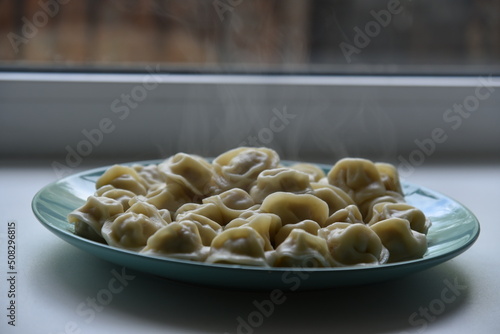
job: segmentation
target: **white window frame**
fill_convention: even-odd
[[[99,127],[103,119],[109,119],[115,127],[94,145],[89,155],[94,158],[113,157],[130,160],[159,158],[180,150],[207,155],[213,155],[248,141],[251,136],[260,138],[259,143],[273,147],[290,159],[305,158],[317,161],[327,161],[349,155],[396,160],[410,157],[416,150],[424,151],[426,159],[441,157],[495,158],[500,156],[500,132],[496,129],[500,124],[500,76],[349,76],[319,75],[229,75],[195,74],[163,74],[151,66],[143,73],[64,73],[0,72],[0,156],[4,158],[42,157],[62,161],[68,154],[68,146],[74,149],[85,137],[82,132]],[[269,121],[284,108],[295,117],[283,131],[274,131],[269,143]],[[123,106],[122,95],[145,93],[147,98],[131,100],[137,104],[121,123],[116,107]],[[456,104],[473,103],[476,99],[479,104],[464,117],[450,111]],[[435,129],[442,129],[447,140],[436,141],[432,134]],[[428,154],[432,147],[429,140],[434,141],[434,151]],[[429,152],[425,152],[425,143],[429,144]]]

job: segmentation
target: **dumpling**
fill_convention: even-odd
[[[157,164],[113,165],[98,178],[94,195],[89,197],[84,205],[68,215],[68,220],[75,225],[75,234],[117,247],[149,254],[210,263],[219,263],[258,266],[301,267],[320,267],[379,264],[417,258],[423,256],[427,249],[426,235],[431,224],[422,211],[406,203],[396,167],[387,163],[374,163],[367,159],[349,158],[339,160],[327,173],[319,166],[307,163],[281,164],[278,154],[270,148],[239,147],[221,154],[211,162],[201,157],[180,152]]]
[[[130,207],[125,213],[119,215],[113,219],[108,219],[104,224],[102,228],[102,235],[108,244],[112,246],[131,250],[140,251],[146,245],[148,238],[152,235],[159,229],[169,223],[170,217],[169,213],[166,209],[160,211],[150,204],[145,202],[137,202]]]
[[[106,185],[96,190],[95,196],[105,197],[114,199],[120,202],[123,206],[123,210],[127,210],[130,206],[129,204],[130,200],[137,196],[137,195],[132,192],[128,190],[116,188],[110,185]]]
[[[378,235],[367,226],[363,224],[335,223],[325,228],[319,230],[318,235],[326,240],[330,254],[335,262],[341,266],[346,266],[362,264],[378,265],[387,262],[389,253],[383,245]]]
[[[205,204],[198,204],[190,203],[182,206],[176,213],[175,220],[179,222],[184,221],[191,221],[195,222],[198,228],[204,246],[209,246],[216,235],[222,231],[222,226],[218,223],[223,221],[220,211],[217,206],[211,203]]]
[[[396,192],[392,191],[386,191],[385,195],[366,201],[361,205],[359,207],[362,214],[364,218],[365,223],[368,223],[372,218],[374,212],[373,210],[374,206],[380,203],[405,203],[404,197],[400,194]]]
[[[365,159],[353,158],[346,158],[338,161],[331,169],[327,176],[329,183],[342,189],[352,198],[357,205],[359,205],[366,201],[383,195],[386,190],[379,173],[373,162]]]
[[[314,190],[313,193],[314,195],[324,201],[328,205],[329,211],[329,215],[331,215],[337,211],[355,203],[346,192],[339,188],[328,184],[312,183],[311,185]]]
[[[328,216],[328,207],[325,202],[311,194],[297,194],[280,192],[276,192],[266,197],[260,208],[261,212],[274,213],[280,217],[283,225],[290,224],[294,224],[304,220],[313,220],[323,227]]]
[[[196,225],[202,241],[203,246],[210,246],[213,239],[222,231],[222,227],[218,224],[210,219],[204,216],[198,214],[188,213],[176,222],[181,222],[188,221],[192,222]]]
[[[167,209],[173,214],[183,205],[191,202],[191,195],[187,193],[183,186],[175,183],[171,183],[160,186],[146,195],[146,202],[150,203],[159,209]]]
[[[260,210],[261,204],[255,204],[247,209],[243,210],[239,217],[237,218],[248,218],[256,214],[259,214],[263,212]]]
[[[380,221],[390,218],[402,218],[408,220],[409,223],[412,230],[425,234],[427,234],[429,228],[431,224],[422,211],[418,209],[411,205],[404,203],[378,203],[373,208],[373,212],[372,217],[368,224],[369,225],[373,225]]]
[[[152,205],[146,201],[141,200],[146,198],[140,196],[136,196],[132,202],[131,200],[131,206],[126,212],[133,212],[139,214],[143,214],[154,219],[158,216],[167,223],[172,222],[171,214],[168,210],[164,209],[159,209],[153,205]]]
[[[75,228],[75,233],[80,236],[99,242],[105,242],[101,235],[101,230],[103,225],[106,220],[124,212],[123,206],[120,201],[107,197],[89,196],[85,204],[81,207],[71,212],[68,216],[68,221],[74,224]]]
[[[218,192],[219,187],[211,164],[202,158],[200,157],[183,153],[178,153],[158,165],[159,170],[165,178],[167,184],[176,183],[181,185],[184,187],[196,197],[192,200],[195,202],[199,202],[204,198]]]
[[[303,268],[322,267],[330,267],[334,264],[332,260],[325,240],[319,237],[300,229],[294,229],[288,236],[277,248],[277,249],[268,256],[268,260],[271,265],[275,267],[299,267]]]
[[[307,174],[309,176],[310,182],[317,182],[321,179],[325,177],[325,172],[319,167],[315,165],[307,163],[298,163],[290,166],[290,168],[294,169]]]
[[[115,165],[106,170],[104,174],[100,176],[96,182],[96,190],[106,185],[111,185],[116,188],[128,190],[138,195],[145,195],[147,192],[146,185],[144,181],[134,169],[130,167],[118,165]]]
[[[328,226],[335,223],[339,223],[339,222],[352,224],[359,223],[363,223],[363,218],[357,206],[355,205],[349,205],[344,208],[337,211],[328,218],[323,226]]]
[[[233,188],[240,188],[248,191],[259,174],[264,170],[278,167],[279,163],[279,155],[274,151],[267,148],[259,148],[241,147],[225,152],[214,159],[213,164],[215,172],[225,180],[226,184],[226,189]]]
[[[247,226],[252,228],[259,233],[264,240],[265,241],[264,248],[265,251],[269,251],[274,249],[274,244],[275,236],[282,226],[280,218],[276,215],[268,213],[257,213],[252,215],[247,218],[238,218],[234,219],[225,226],[225,230],[242,226]]]
[[[252,187],[250,191],[250,195],[256,203],[262,203],[265,198],[270,194],[276,192],[304,193],[308,193],[312,192],[308,175],[302,172],[289,168],[276,168],[274,169],[269,169],[262,172],[258,175],[256,182]]]
[[[218,195],[216,195],[203,199],[203,204],[214,204],[219,210],[222,216],[222,222],[220,222],[221,225],[225,225],[232,220],[239,217],[242,213],[254,206],[255,204],[253,200],[247,192],[239,188],[233,188],[222,193]]]
[[[179,216],[176,220],[177,221],[182,221],[187,220],[199,222],[201,225],[209,227],[216,232],[218,232],[222,231],[223,227],[215,221],[204,215],[199,214],[191,212],[187,212]]]
[[[94,192],[94,196],[100,196],[107,191],[115,189],[118,189],[113,186],[109,185],[105,185],[101,187],[95,190],[97,191]],[[133,196],[135,196],[134,192],[133,194],[132,192]]]
[[[205,203],[201,204],[193,203],[186,203],[179,208],[175,213],[175,220],[182,220],[186,215],[191,214],[196,214],[201,215],[215,222],[220,226],[223,221],[223,217],[220,208],[216,204],[212,203]]]
[[[208,253],[208,247],[203,247],[202,239],[199,233],[198,227],[195,222],[187,221],[183,221],[181,222],[174,222],[157,230],[147,241],[147,244],[141,252],[143,254],[165,256],[179,259],[197,261],[204,261]]]
[[[403,196],[403,193],[400,181],[399,174],[395,166],[391,164],[387,163],[381,163],[379,162],[374,164],[376,168],[386,189],[386,190],[396,192]]]
[[[288,237],[293,230],[298,229],[303,230],[313,235],[317,235],[318,231],[321,227],[318,223],[312,220],[304,220],[294,224],[289,224],[282,226],[276,234],[274,241],[275,245],[278,246]]]
[[[148,190],[151,190],[159,186],[164,185],[165,181],[164,176],[160,172],[157,164],[142,165],[136,164],[131,166],[137,173],[142,179],[146,185]]]
[[[379,236],[379,237],[383,245],[389,250],[389,262],[394,262],[421,258],[425,253],[427,249],[427,242],[425,234],[415,231],[410,228],[410,224],[408,220],[400,218],[391,218],[377,222],[369,227]]]
[[[264,248],[265,241],[256,230],[247,226],[239,226],[241,227],[232,228],[225,230],[213,239],[211,246],[210,254],[205,261],[208,263],[237,264],[255,266],[267,266]]]

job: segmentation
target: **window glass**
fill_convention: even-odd
[[[497,73],[500,56],[500,2],[492,0],[420,0],[329,0],[211,0],[207,1],[191,0],[164,1],[160,0],[1,0],[0,5],[0,66],[4,69],[81,70],[85,71],[134,70],[143,71],[148,64],[154,64],[169,72],[280,73],[409,73],[440,74]]]

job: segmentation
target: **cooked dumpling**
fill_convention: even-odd
[[[318,231],[321,227],[318,223],[312,220],[306,220],[293,224],[289,224],[282,226],[275,236],[275,242],[274,242],[276,246],[280,245],[290,234],[294,230],[298,229],[303,230],[313,235],[317,235]]]
[[[274,249],[274,244],[275,236],[282,226],[280,218],[276,215],[268,213],[256,213],[247,218],[238,218],[234,219],[230,222],[224,227],[225,230],[242,226],[247,226],[252,228],[258,232],[265,241],[264,248],[265,251],[269,251]]]
[[[195,222],[187,221],[180,222],[174,222],[157,230],[148,240],[146,246],[140,253],[147,254],[158,255],[187,260],[198,261],[204,261],[208,252],[208,248],[203,246],[202,239],[200,235],[198,227]]]
[[[313,194],[317,197],[324,201],[328,205],[329,211],[329,215],[331,215],[337,211],[355,203],[346,192],[339,188],[328,184],[312,183],[311,185],[314,190]]]
[[[162,185],[158,187],[154,190],[150,192],[146,195],[146,202],[150,203],[159,209],[167,209],[173,214],[183,205],[191,202],[192,196],[186,192],[185,187],[175,183],[171,183],[167,185]]]
[[[255,204],[247,209],[243,210],[239,217],[237,218],[243,218],[245,219],[250,217],[256,214],[259,214],[263,212],[260,210],[261,204]]]
[[[118,165],[114,165],[105,171],[105,172],[96,182],[96,190],[106,185],[111,185],[116,188],[128,190],[138,195],[145,195],[147,191],[145,182],[133,168],[125,166]]]
[[[197,225],[204,246],[209,246],[216,235],[222,231],[222,226],[218,223],[222,221],[222,217],[219,209],[212,203],[206,204],[187,204],[182,206],[177,212],[175,216],[176,221],[180,222],[183,221],[194,221]]]
[[[207,216],[200,214],[192,212],[186,212],[177,217],[176,221],[190,220],[199,222],[200,224],[205,225],[210,228],[217,232],[219,232],[223,229],[221,225]]]
[[[138,200],[133,203],[129,209],[124,212],[133,212],[139,214],[143,214],[156,220],[158,216],[167,223],[172,222],[171,216],[169,211],[165,209],[159,209],[153,205],[145,201]],[[135,199],[142,199],[144,198],[136,195]]]
[[[377,234],[364,224],[335,223],[325,228],[319,230],[318,235],[326,240],[330,254],[337,264],[344,266],[363,264],[370,264],[372,265],[384,263],[388,260],[388,253]]]
[[[203,199],[203,204],[214,204],[219,210],[222,216],[222,222],[220,222],[221,225],[225,225],[232,220],[238,217],[245,211],[255,205],[254,201],[247,192],[241,189],[237,188],[233,188],[222,193],[218,195],[216,195]]]
[[[202,158],[196,156],[183,153],[178,153],[157,166],[159,170],[164,176],[167,184],[176,183],[185,187],[188,191],[192,193],[199,199],[194,202],[199,202],[202,198],[213,195],[213,194],[218,192],[219,185],[218,184],[211,164]]]
[[[222,232],[222,227],[217,223],[210,219],[204,216],[198,214],[190,213],[185,214],[187,215],[183,215],[181,219],[177,220],[177,222],[181,222],[188,221],[195,223],[198,229],[202,242],[203,246],[210,246],[212,241],[218,233]]]
[[[160,174],[157,164],[141,165],[136,164],[131,166],[137,173],[142,179],[146,185],[148,190],[151,190],[155,188],[164,184],[165,182],[164,176]]]
[[[385,191],[385,195],[366,201],[361,205],[359,207],[362,214],[364,218],[365,223],[368,223],[372,218],[374,212],[373,210],[374,206],[380,203],[405,203],[404,197],[400,194],[396,192],[392,191]]]
[[[317,182],[321,179],[325,177],[325,174],[323,170],[317,166],[312,164],[306,163],[298,163],[290,166],[290,168],[300,171],[307,174],[309,176],[310,182]]]
[[[128,190],[116,188],[110,185],[106,185],[96,190],[95,196],[105,197],[114,199],[120,202],[123,206],[123,210],[127,210],[130,206],[129,202],[137,195],[132,192]]]
[[[427,242],[425,234],[415,231],[411,229],[408,220],[400,218],[391,218],[377,222],[369,227],[379,236],[379,237],[383,245],[389,250],[389,262],[394,262],[413,259],[420,258],[424,255],[427,249]]]
[[[359,223],[363,223],[362,216],[357,206],[355,205],[349,205],[343,209],[338,210],[327,219],[324,226],[328,226],[334,223],[339,223],[339,222],[352,224]]]
[[[226,152],[218,156],[212,163],[217,174],[221,176],[226,181],[226,189],[237,187],[247,191],[261,172],[265,170],[278,167],[279,163],[279,155],[274,151],[267,148],[259,148],[241,147]]]
[[[169,215],[167,210],[159,211],[152,205],[145,202],[138,202],[133,205],[124,213],[119,215],[114,219],[108,219],[104,224],[101,231],[103,237],[109,245],[121,248],[138,251],[144,247],[149,237],[162,227],[169,223],[165,219],[169,220]]]
[[[101,235],[101,230],[104,222],[108,219],[124,212],[123,207],[120,201],[111,198],[105,197],[89,196],[85,204],[81,207],[71,212],[68,216],[68,221],[74,224],[76,234],[89,239],[100,242],[105,242]]]
[[[179,153],[158,164],[124,166],[116,165],[109,168],[96,182],[96,191],[83,206],[68,215],[68,220],[74,224],[76,234],[114,246],[145,253],[197,261],[258,266],[320,267],[375,264],[411,259],[423,256],[427,248],[426,234],[431,224],[423,212],[405,203],[396,167],[386,163],[374,163],[368,160],[348,158],[338,161],[326,175],[323,169],[313,164],[299,163],[287,167],[285,163],[281,164],[277,152],[267,148],[240,147],[221,154],[210,163],[199,156]]]
[[[302,172],[289,168],[276,168],[263,171],[258,176],[256,182],[249,192],[255,203],[262,203],[263,201],[269,194],[277,192],[304,193],[308,193],[312,192],[308,175]]]
[[[316,182],[313,182],[312,185],[314,184],[325,185],[330,185],[329,181],[328,180],[327,176],[326,176],[322,178]]]
[[[383,195],[386,190],[379,173],[373,162],[365,159],[353,158],[346,158],[338,161],[331,169],[327,176],[329,183],[342,189],[352,198],[357,205],[359,205],[366,201]]]
[[[105,185],[101,187],[95,190],[97,191],[94,192],[94,196],[102,196],[102,194],[110,190],[116,189],[118,189],[110,185]],[[135,194],[131,192],[129,192],[133,194],[132,198]]]
[[[380,163],[375,163],[375,166],[378,171],[382,181],[387,191],[393,191],[403,195],[403,193],[400,181],[399,174],[395,166],[391,164],[386,163],[382,163],[378,162]]]
[[[248,225],[256,230],[264,238],[268,238],[272,246],[274,247],[274,240],[276,235],[282,226],[281,219],[277,215],[269,213],[258,213],[248,219]]]
[[[372,225],[380,221],[390,218],[402,218],[408,220],[410,224],[411,229],[420,233],[427,234],[429,228],[431,224],[422,211],[418,209],[411,205],[404,203],[378,203],[373,208],[373,212],[371,220],[369,221],[368,225]]]
[[[213,239],[211,246],[210,254],[205,261],[209,263],[237,264],[255,266],[267,266],[264,249],[265,242],[258,232],[252,228],[247,226],[242,226],[225,230]]]
[[[323,227],[328,216],[328,207],[326,203],[313,195],[307,194],[297,194],[280,192],[276,192],[266,197],[260,208],[261,212],[274,213],[280,217],[283,225],[290,224],[294,224],[304,220],[313,220]]]
[[[206,217],[215,222],[219,225],[222,225],[223,221],[223,217],[220,208],[216,204],[212,203],[205,203],[201,204],[193,203],[186,203],[177,210],[175,214],[175,220],[182,220],[186,215],[191,214],[197,214]]]
[[[319,267],[329,267],[334,264],[332,260],[325,240],[312,234],[300,229],[294,229],[288,236],[277,248],[275,252],[271,253],[269,257],[269,262],[272,266],[279,267],[300,267],[304,268]]]

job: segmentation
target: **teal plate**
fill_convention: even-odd
[[[84,204],[88,196],[95,192],[95,183],[98,178],[110,166],[106,166],[76,174],[57,181],[46,186],[37,193],[32,202],[32,209],[38,220],[53,233],[67,242],[87,252],[118,265],[170,279],[190,283],[227,288],[269,290],[273,289],[292,290],[303,290],[320,289],[339,286],[367,284],[398,278],[430,268],[453,258],[465,251],[477,240],[480,230],[479,223],[474,215],[465,207],[451,198],[432,190],[416,185],[403,182],[403,188],[407,202],[423,211],[432,222],[428,235],[428,250],[422,259],[375,266],[364,266],[333,268],[263,268],[237,265],[209,264],[145,255],[116,248],[80,237],[73,233],[73,225],[67,222],[66,217],[70,212]],[[135,162],[137,164],[158,164],[159,160]],[[328,172],[331,167],[324,165],[318,165]]]

